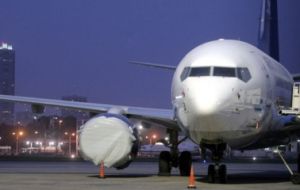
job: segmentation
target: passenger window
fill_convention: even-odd
[[[245,82],[247,82],[251,79],[251,75],[248,69],[246,68],[237,68],[237,74],[239,79]]]
[[[190,70],[190,68],[189,67],[185,67],[182,72],[180,76],[182,82],[184,80],[188,77]]]
[[[195,68],[191,68],[191,70],[189,76],[194,77],[209,76],[210,76],[210,67],[193,67]]]
[[[236,77],[235,70],[235,68],[221,67],[214,67],[213,74],[213,76],[217,76],[228,77]]]

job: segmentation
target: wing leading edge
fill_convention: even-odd
[[[179,129],[178,125],[174,119],[174,115],[173,110],[169,109],[164,109],[146,108],[140,107],[124,106],[105,104],[92,103],[82,102],[69,101],[50,99],[38,98],[18,96],[6,95],[0,95],[0,101],[15,102],[32,104],[36,104],[45,106],[49,106],[65,108],[85,111],[95,113],[102,113],[107,112],[113,109],[122,110],[122,114],[128,117],[159,124],[167,127],[172,128]]]

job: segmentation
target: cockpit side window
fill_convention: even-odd
[[[251,79],[251,75],[248,69],[246,68],[237,68],[237,75],[239,79],[245,82],[247,82]]]
[[[190,67],[185,67],[182,72],[180,76],[181,81],[185,80],[189,75],[190,71]]]
[[[213,76],[231,77],[236,77],[236,73],[235,68],[225,67],[214,67],[213,70]]]
[[[192,67],[189,75],[191,77],[199,77],[206,76],[210,76],[210,67]]]

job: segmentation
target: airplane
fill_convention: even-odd
[[[137,154],[139,147],[139,136],[137,128],[131,120],[138,120],[147,124],[158,124],[165,127],[169,135],[170,151],[161,151],[159,158],[159,175],[170,175],[172,167],[179,167],[180,175],[185,176],[189,175],[192,162],[191,153],[186,151],[179,153],[178,146],[182,141],[178,140],[179,131],[185,135],[200,146],[203,155],[209,149],[213,163],[209,165],[207,173],[208,181],[212,183],[216,182],[227,183],[227,172],[226,165],[221,163],[223,154],[227,147],[239,150],[245,150],[286,144],[300,136],[300,114],[298,110],[293,114],[286,114],[285,109],[291,107],[292,87],[295,79],[299,79],[299,74],[292,75],[275,59],[279,59],[278,52],[273,50],[279,47],[274,40],[278,43],[277,18],[277,0],[263,0],[263,4],[260,31],[260,37],[262,44],[269,48],[270,56],[254,46],[242,41],[221,39],[205,43],[196,47],[186,54],[177,67],[173,66],[139,62],[133,63],[147,66],[171,70],[174,74],[171,89],[173,109],[160,109],[102,104],[78,102],[6,95],[0,95],[0,100],[5,101],[27,103],[32,104],[33,111],[42,112],[45,106],[53,106],[87,111],[95,115],[80,127],[79,142],[81,156],[97,165],[103,162],[106,167],[114,167],[120,169],[126,168]],[[299,182],[299,174],[292,173],[293,182]]]

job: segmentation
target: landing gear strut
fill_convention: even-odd
[[[298,173],[293,172],[285,160],[280,151],[277,152],[279,156],[288,170],[291,176],[291,180],[293,184],[300,184],[300,175],[299,171]],[[300,155],[298,155],[298,171],[299,169],[299,159],[300,159],[299,157]]]
[[[212,161],[216,164],[210,164],[208,168],[208,173],[207,178],[209,183],[213,183],[217,182],[222,183],[226,183],[227,181],[227,170],[226,165],[222,164],[220,166],[220,162],[223,157],[223,152],[224,152],[226,148],[226,144],[222,143],[220,144],[216,144],[212,145],[208,144],[201,144],[201,147],[204,148],[208,149],[211,151],[212,155]]]

